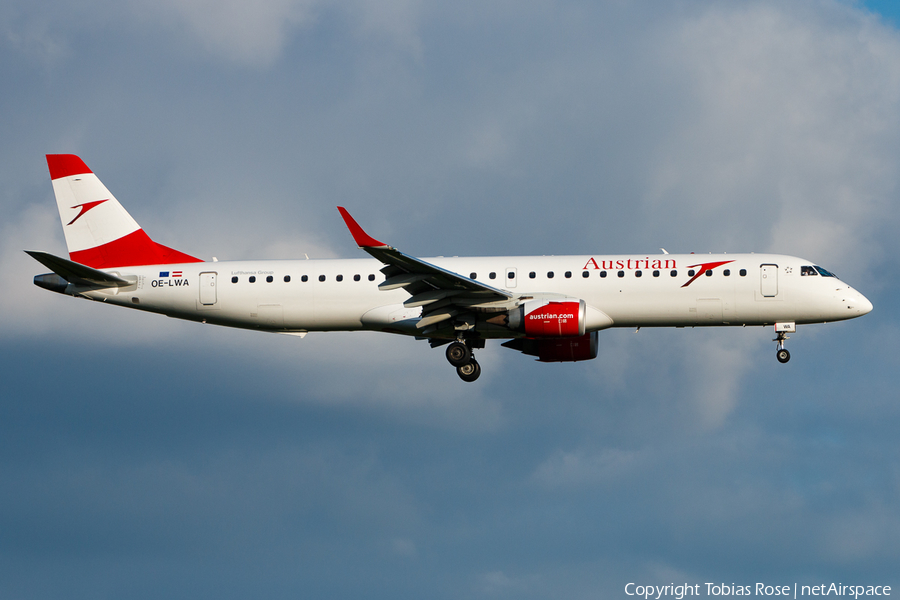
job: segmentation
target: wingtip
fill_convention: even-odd
[[[356,243],[360,248],[383,247],[388,247],[388,245],[375,239],[368,235],[344,207],[338,206],[338,209]]]

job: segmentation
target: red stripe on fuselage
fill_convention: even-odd
[[[52,181],[53,180],[64,177],[81,174],[88,174],[93,172],[85,164],[80,157],[70,154],[48,154],[46,157]]]
[[[69,256],[72,261],[98,269],[126,266],[134,266],[199,262],[204,261],[157,243],[150,239],[141,228],[129,234],[106,244],[85,250],[70,252]]]

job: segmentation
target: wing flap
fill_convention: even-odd
[[[457,315],[459,311],[455,309],[451,309],[447,310],[442,310],[434,312],[420,319],[416,325],[417,329],[423,329],[427,327],[447,320]]]
[[[403,303],[405,307],[410,308],[429,305],[462,293],[462,292],[450,290],[432,290],[428,291],[423,291],[412,296]]]
[[[403,273],[405,274],[396,275],[389,277],[377,287],[382,291],[388,291],[399,288],[408,286],[413,283],[428,279],[428,275],[423,274]]]

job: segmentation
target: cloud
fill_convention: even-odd
[[[559,451],[538,466],[533,475],[534,479],[543,485],[551,486],[592,484],[613,485],[624,475],[628,474],[641,467],[642,454],[638,451],[609,448],[592,455],[587,455],[583,451],[573,452],[565,452]]]
[[[0,594],[15,595],[41,581],[45,595],[172,596],[296,595],[389,597],[462,596],[617,597],[628,577],[657,582],[799,576],[890,577],[896,569],[897,475],[888,457],[896,455],[897,278],[889,258],[896,255],[900,34],[857,10],[831,1],[667,4],[562,2],[558,4],[280,1],[250,7],[201,1],[124,4],[95,0],[0,6],[5,137],[0,147],[0,269],[10,284],[1,299],[0,443],[6,535]],[[477,355],[486,371],[475,385],[463,385],[438,350],[407,338],[373,333],[313,333],[303,339],[206,326],[61,297],[31,285],[41,268],[22,249],[66,252],[41,155],[48,151],[78,151],[155,239],[186,252],[219,259],[361,257],[333,207],[345,203],[373,235],[420,256],[647,252],[664,245],[669,251],[776,251],[801,255],[831,268],[875,300],[877,310],[859,321],[803,329],[791,339],[792,363],[776,364],[770,328],[603,330],[596,361],[545,365],[491,343]]]
[[[375,3],[359,0],[347,3],[330,0],[262,0],[251,5],[237,0],[163,0],[159,2],[136,2],[124,5],[104,0],[81,2],[59,0],[52,5],[36,5],[16,0],[0,9],[4,26],[0,29],[1,38],[10,48],[47,66],[59,64],[75,54],[74,46],[86,34],[114,38],[117,29],[155,36],[162,32],[175,36],[177,52],[194,55],[198,48],[205,55],[234,65],[255,69],[268,69],[284,56],[286,49],[298,38],[317,35],[315,30],[325,21],[337,19],[349,26],[355,37],[352,43],[381,44],[421,61],[423,51],[418,29],[423,11],[419,0],[392,0]]]
[[[269,68],[284,55],[286,49],[297,37],[317,35],[315,31],[323,22],[337,17],[351,26],[358,40],[374,43],[385,40],[390,46],[421,60],[422,44],[418,34],[419,4],[418,0],[393,0],[375,3],[362,0],[346,3],[323,0],[264,0],[251,5],[237,0],[165,0],[137,5],[136,13],[161,27],[180,30],[185,37],[196,40],[211,55],[239,65],[260,68]]]
[[[535,576],[517,578],[511,577],[502,571],[493,571],[482,574],[481,578],[481,592],[491,596],[498,596],[515,595],[529,592],[534,585]]]
[[[183,1],[165,0],[141,5],[141,11],[153,16],[162,26],[180,25],[185,28],[188,35],[197,39],[208,52],[234,62],[251,66],[267,66],[280,57],[284,47],[294,33],[315,20],[316,0],[264,0],[250,4],[239,0],[193,0]]]
[[[894,30],[845,12],[842,22],[799,6],[788,10],[769,3],[754,3],[732,8],[715,7],[685,19],[669,30],[660,47],[672,50],[664,60],[683,77],[680,126],[660,139],[651,173],[651,186],[643,201],[652,213],[666,216],[670,226],[705,226],[716,249],[761,247],[754,240],[765,239],[765,250],[804,255],[842,269],[860,266],[879,258],[882,252],[872,235],[886,216],[895,221],[898,215],[888,199],[896,196],[898,182],[894,169],[900,88],[900,67],[892,57],[900,56],[900,43]]]
[[[824,526],[821,533],[821,546],[823,559],[840,564],[850,564],[887,556],[900,557],[900,547],[897,543],[897,537],[900,532],[900,516],[894,508],[874,503],[868,506],[824,517]]]

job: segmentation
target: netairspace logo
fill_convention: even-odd
[[[687,597],[699,597],[703,588],[706,597],[735,596],[771,596],[785,598],[828,596],[854,597],[891,596],[891,587],[880,585],[845,585],[838,583],[811,585],[770,585],[758,582],[754,585],[718,584],[713,583],[695,584],[672,584],[661,586],[636,584],[632,582],[624,586],[626,595],[658,600],[669,596],[677,600],[682,600]]]

